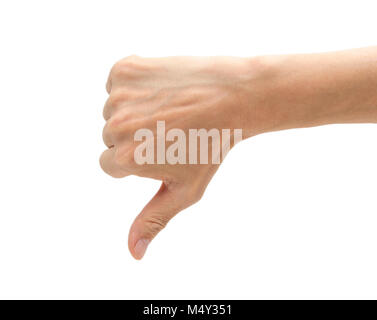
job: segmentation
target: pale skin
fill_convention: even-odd
[[[134,151],[138,144],[133,138],[137,129],[147,128],[155,132],[157,120],[166,121],[166,129],[179,128],[186,132],[193,128],[242,129],[244,139],[266,132],[339,123],[377,123],[377,46],[331,53],[267,56],[248,58],[222,57],[187,57],[143,58],[135,56],[128,57],[116,63],[110,73],[106,86],[109,96],[103,112],[106,123],[103,133],[103,139],[108,149],[101,154],[100,162],[102,169],[111,176],[119,178],[134,175],[162,180],[161,188],[136,218],[130,230],[128,245],[133,258],[141,259],[151,241],[177,213],[198,201],[218,168],[219,164],[151,164],[137,165],[134,160]]]

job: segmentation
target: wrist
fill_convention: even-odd
[[[247,57],[245,67],[247,70],[247,83],[245,87],[244,101],[241,105],[241,111],[242,117],[241,124],[243,131],[243,135],[244,139],[250,137],[263,133],[278,130],[285,125],[284,112],[283,107],[277,96],[281,94],[281,83],[283,68],[288,64],[289,56],[277,56],[260,56],[248,58]]]

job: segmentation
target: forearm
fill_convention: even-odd
[[[258,92],[258,102],[250,116],[258,117],[257,133],[294,128],[307,127],[339,123],[377,123],[377,47],[359,49],[329,53],[263,57],[260,61],[263,76],[259,77],[258,84],[261,88]],[[255,120],[250,120],[255,128]]]

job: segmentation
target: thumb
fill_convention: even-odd
[[[185,197],[181,194],[178,186],[173,187],[163,182],[159,190],[151,200],[144,208],[141,213],[137,216],[130,230],[128,242],[129,249],[134,258],[139,260],[143,257],[148,246],[152,240],[167,224],[176,214],[184,208],[183,204]]]

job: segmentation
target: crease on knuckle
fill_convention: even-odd
[[[109,118],[109,119],[106,124],[105,129],[104,129],[108,135],[112,137],[116,137],[119,135],[120,131],[120,123],[121,125],[120,119],[117,118],[113,116],[114,117]]]
[[[115,136],[119,135],[127,131],[128,125],[131,119],[131,116],[129,112],[125,109],[115,112],[107,121],[107,125],[109,132]]]
[[[134,160],[133,152],[133,148],[121,148],[116,151],[114,156],[114,160],[117,165],[123,168],[128,168],[126,169],[133,171],[131,172],[136,172],[137,170],[136,164]]]
[[[111,93],[108,99],[107,104],[110,107],[117,107],[123,104],[127,99],[128,94],[123,90],[122,91],[118,90]]]

